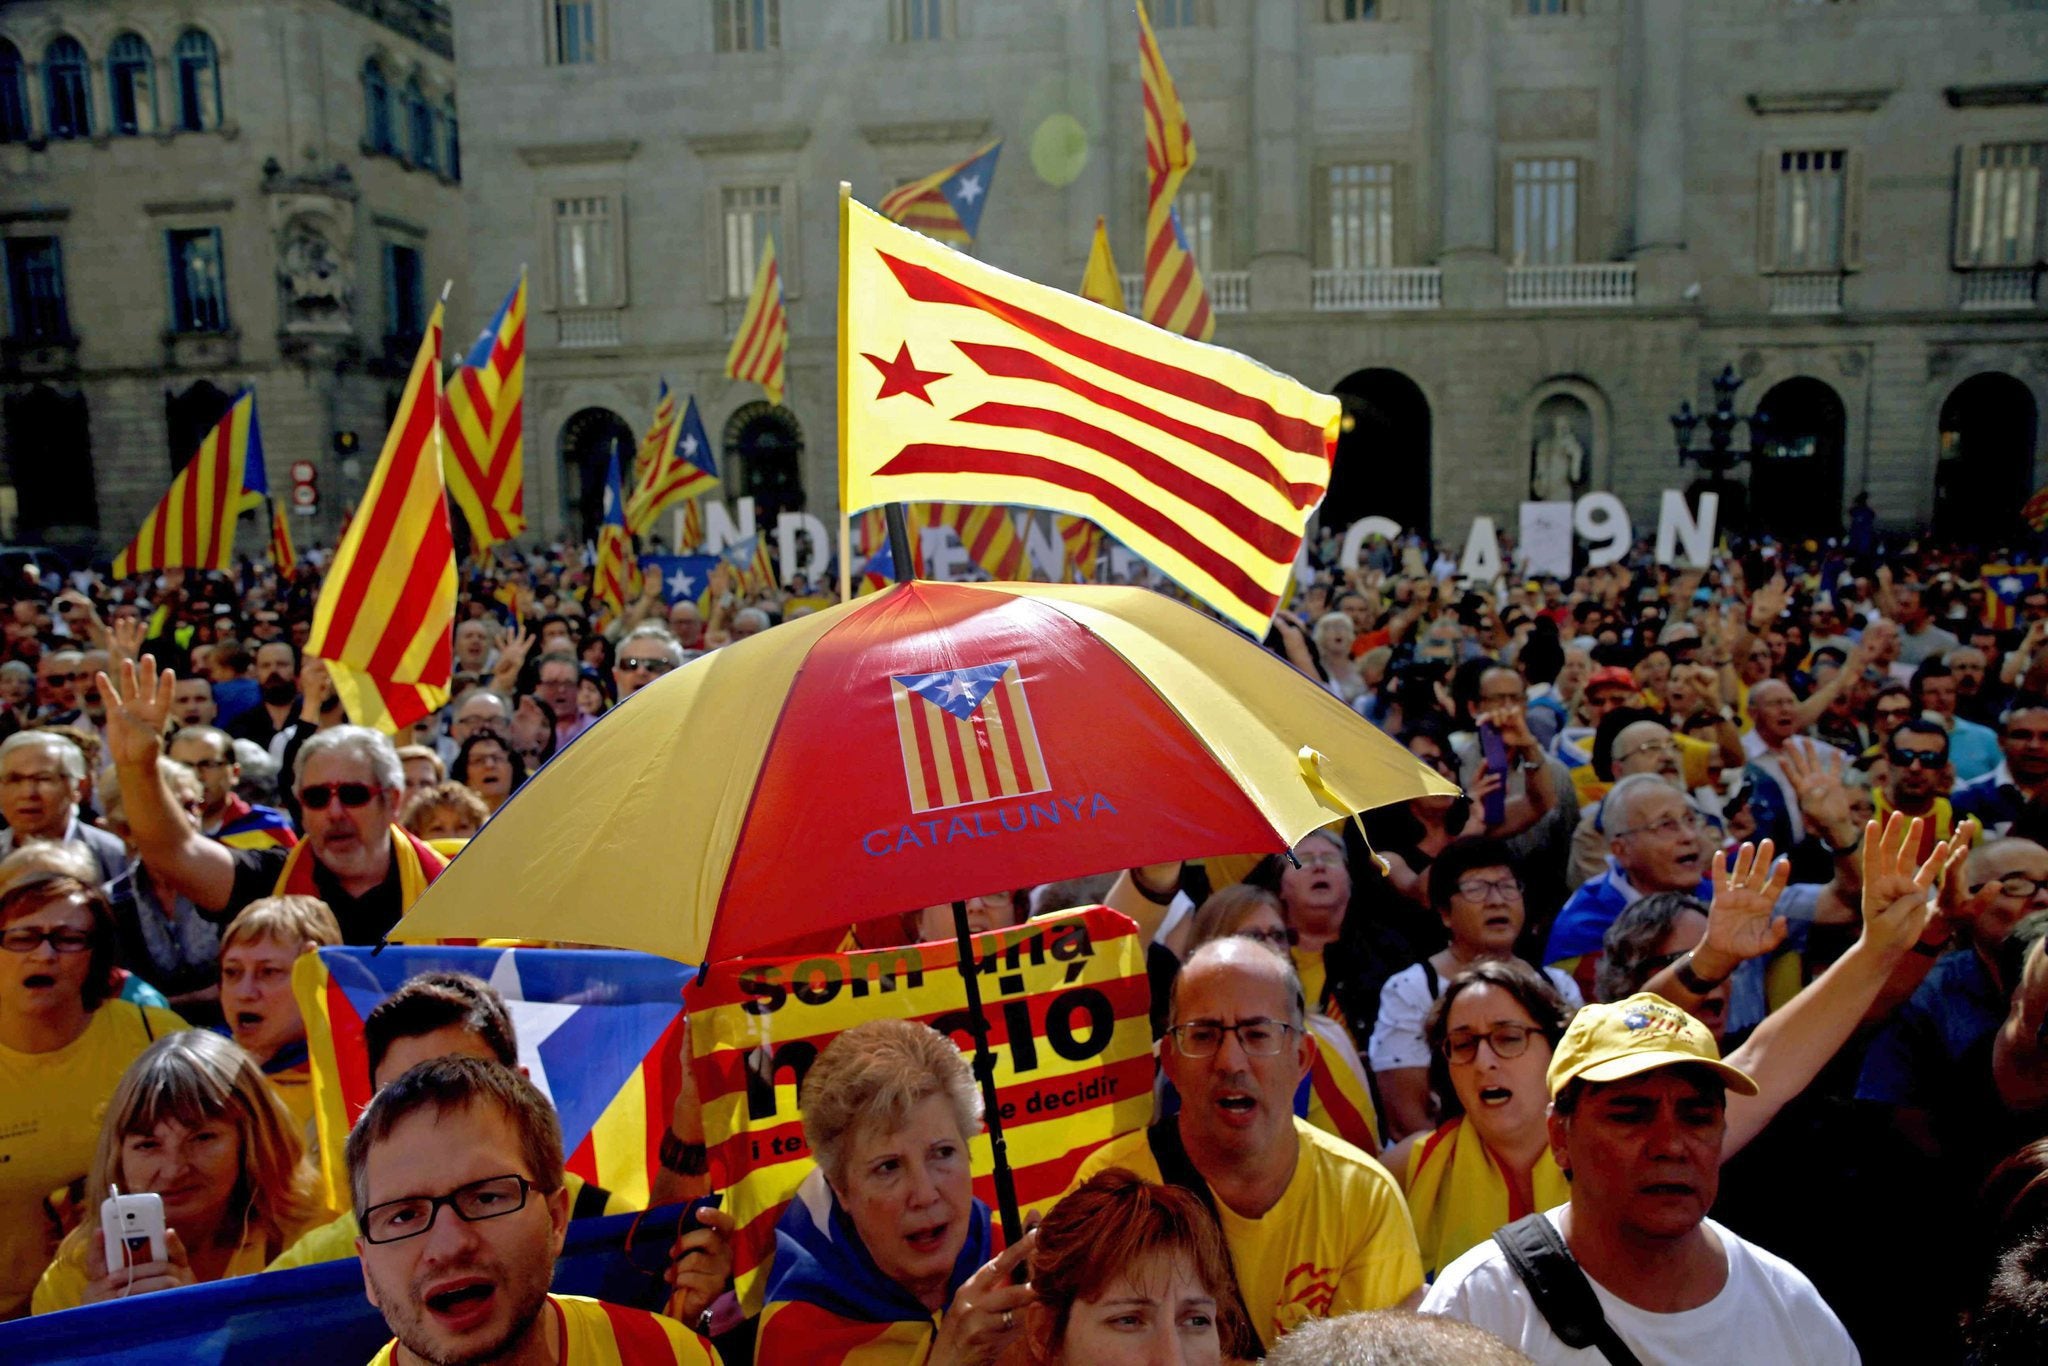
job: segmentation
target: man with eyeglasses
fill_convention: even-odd
[[[0,856],[10,853],[21,843],[38,840],[80,843],[92,853],[104,884],[127,867],[127,853],[119,837],[79,819],[78,806],[87,776],[86,758],[77,744],[54,732],[36,730],[16,733],[0,743],[0,817],[4,817],[6,829],[0,832]]]
[[[1997,835],[2017,834],[2037,841],[2048,835],[2048,698],[2023,695],[2015,699],[1999,721],[1999,745],[2004,759],[1991,773],[1956,788],[1951,799],[1957,818],[1975,816],[1987,831]]]
[[[1294,1117],[1293,1096],[1314,1063],[1317,1044],[1306,1028],[1302,987],[1289,959],[1234,935],[1203,945],[1192,953],[1173,984],[1160,1062],[1182,1101],[1177,1115],[1104,1146],[1081,1164],[1074,1187],[1110,1166],[1189,1188],[1213,1210],[1226,1239],[1251,1328],[1266,1347],[1304,1320],[1414,1303],[1423,1280],[1419,1250],[1403,1198],[1389,1173],[1364,1152]],[[1255,1344],[1241,1344],[1240,1357],[1263,1355]]]
[[[574,654],[564,650],[554,650],[541,655],[537,669],[536,696],[554,724],[556,753],[596,723],[596,716],[580,711],[578,687],[581,677],[581,667]]]
[[[525,1077],[495,1061],[447,1056],[420,1064],[378,1093],[350,1135],[346,1150],[353,1206],[363,1232],[356,1245],[368,1298],[382,1313],[395,1338],[373,1358],[370,1366],[550,1361],[606,1366],[717,1363],[717,1352],[678,1323],[650,1313],[547,1290],[567,1231],[570,1209],[559,1124],[553,1108]]]
[[[119,684],[102,675],[101,686],[109,697],[108,751],[114,765],[135,847],[158,885],[184,895],[206,915],[225,920],[261,896],[309,894],[329,904],[348,944],[375,945],[446,866],[444,857],[393,822],[404,784],[403,769],[389,738],[363,727],[342,724],[318,731],[297,747],[291,769],[305,837],[293,848],[235,849],[209,838],[167,806],[157,770],[163,725],[175,676],[145,655],[139,666],[124,662]]]
[[[614,666],[614,679],[619,700],[623,701],[658,678],[682,665],[684,648],[671,632],[658,624],[648,623],[631,630],[619,643]]]
[[[219,728],[202,725],[184,726],[172,735],[168,748],[169,757],[193,768],[203,789],[202,832],[233,848],[252,849],[279,847],[290,849],[299,839],[288,814],[277,808],[252,804],[238,795],[236,788],[242,773],[229,735]]]
[[[2025,839],[1988,840],[1971,851],[1962,869],[1960,904],[1943,905],[1953,930],[1948,951],[1940,954],[1910,997],[1872,1042],[1856,1087],[1857,1099],[1894,1107],[1893,1119],[1899,1131],[1932,1153],[1940,1148],[1937,1126],[1953,1125],[1960,1116],[1982,1113],[1984,1051],[2005,1020],[2011,991],[2019,983],[2002,980],[2000,949],[2016,924],[2032,912],[2048,909],[2048,849]]]

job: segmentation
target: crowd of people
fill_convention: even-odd
[[[660,578],[613,620],[585,611],[589,566],[569,547],[488,556],[465,571],[448,705],[396,738],[352,724],[308,639],[320,567],[108,583],[89,573],[0,587],[0,1319],[354,1256],[394,1339],[379,1361],[1143,1362],[2048,1361],[2048,585],[1999,594],[1978,559],[1936,546],[1737,545],[1705,571],[1658,565],[1646,550],[1571,578],[1465,585],[1426,542],[1376,543],[1347,571],[1329,538],[1264,643],[1458,788],[1313,832],[1281,856],[1237,851],[975,899],[977,930],[1100,901],[1133,919],[1150,956],[1158,1118],[1093,1152],[1013,1244],[972,1187],[983,1096],[956,1043],[920,1023],[878,1017],[836,1037],[803,1077],[802,1128],[816,1167],[780,1220],[763,1313],[749,1319],[731,1295],[733,1219],[704,1205],[668,1251],[669,1299],[660,1315],[549,1292],[570,1220],[617,1210],[619,1198],[568,1173],[553,1107],[520,1072],[511,1013],[489,984],[444,972],[408,981],[364,1020],[373,1100],[348,1138],[346,1207],[330,1208],[309,1153],[314,1075],[291,967],[320,946],[377,944],[481,825],[612,708],[687,662],[832,601],[806,582],[745,594],[724,570],[702,599],[665,602]],[[672,1101],[656,1201],[711,1195],[703,1119],[687,1086]],[[160,1194],[170,1234],[147,1261],[104,1246],[98,1210],[113,1190]],[[1317,1066],[1343,1068],[1371,1113],[1341,1134],[1309,1082]],[[905,908],[899,943],[949,934],[953,907]]]

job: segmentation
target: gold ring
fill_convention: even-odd
[[[1002,1315],[1002,1323],[1004,1331],[1007,1332],[1014,1330],[1014,1316],[1013,1311],[1006,1309]]]

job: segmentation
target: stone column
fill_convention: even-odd
[[[1685,97],[1686,29],[1683,0],[1640,0],[1629,7],[1628,56],[1633,73],[1635,110],[1632,259],[1638,263],[1638,297],[1647,303],[1676,301],[1688,280],[1678,278],[1687,272],[1685,217],[1686,157]]]
[[[1496,6],[1492,0],[1437,0],[1433,35],[1441,196],[1441,249],[1439,261],[1444,273],[1444,305],[1449,308],[1491,307],[1504,302],[1504,275],[1498,249],[1496,190],[1498,176],[1494,70],[1491,57],[1491,29]]]
[[[1112,28],[1105,5],[1082,4],[1068,7],[1064,21],[1066,111],[1085,129],[1089,140],[1086,164],[1068,190],[1067,272],[1078,281],[1092,240],[1096,216],[1108,216],[1112,243],[1141,241],[1142,230],[1132,233],[1116,221],[1126,201],[1116,190],[1118,169],[1124,164],[1118,148],[1135,142],[1142,159],[1143,131],[1136,109],[1112,109]],[[1029,140],[1011,154],[1024,162],[1009,173],[1037,175],[1028,164]],[[1134,20],[1129,55],[1135,61]],[[1131,262],[1119,261],[1119,269],[1131,269]]]
[[[1263,3],[1252,6],[1251,83],[1251,194],[1247,201],[1255,207],[1251,287],[1254,306],[1261,311],[1306,309],[1309,299],[1310,244],[1304,215],[1305,127],[1304,106],[1309,82],[1301,30],[1301,6],[1291,3]]]

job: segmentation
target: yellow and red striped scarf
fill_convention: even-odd
[[[1571,1189],[1547,1146],[1532,1171],[1534,1209],[1519,1207],[1496,1159],[1474,1128],[1461,1116],[1448,1121],[1415,1146],[1410,1155],[1406,1192],[1427,1276],[1432,1278],[1459,1255],[1490,1238],[1496,1230],[1530,1213],[1554,1207],[1570,1199]]]
[[[448,866],[448,859],[398,826],[389,827],[392,840],[392,856],[399,870],[402,909],[409,910],[431,881]],[[312,841],[304,839],[292,848],[280,872],[273,895],[322,896],[314,879],[315,862],[310,852]]]

